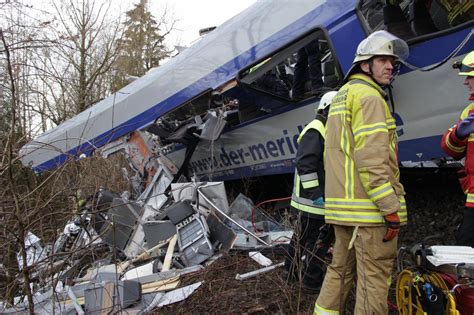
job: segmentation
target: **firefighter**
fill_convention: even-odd
[[[399,180],[399,173],[397,154],[396,125],[386,102],[387,96],[383,88],[391,83],[396,60],[406,58],[408,54],[408,46],[404,41],[385,31],[378,31],[371,34],[358,45],[355,58],[345,78],[345,82],[332,101],[327,123],[325,165],[326,169],[325,204],[325,221],[333,225],[335,233],[335,241],[332,263],[328,268],[321,290],[315,305],[314,314],[341,314],[355,277],[357,276],[356,304],[354,314],[387,314],[387,299],[393,264],[397,251],[398,232],[401,224],[406,224],[407,216],[403,187]]]
[[[336,92],[331,90],[323,95],[316,111],[316,117],[302,131],[297,140],[298,144],[298,150],[296,156],[296,168],[294,180],[294,185],[291,203],[292,211],[297,213],[297,225],[291,241],[287,257],[285,263],[284,276],[296,279],[300,278],[298,273],[302,272],[302,288],[309,293],[318,293],[324,277],[322,266],[325,254],[327,250],[326,246],[318,247],[317,242],[321,227],[324,225],[324,182],[325,176],[323,155],[324,151],[325,125],[331,101]],[[305,257],[302,270],[298,268],[304,255]]]
[[[474,247],[474,145],[472,141],[474,138],[474,102],[472,102],[461,113],[458,123],[446,131],[442,138],[441,145],[442,149],[449,155],[456,159],[460,159],[465,158],[464,167],[459,173],[459,177],[462,189],[467,195],[463,216],[463,222],[457,230],[455,235],[457,244]],[[472,51],[459,63],[455,63],[454,67],[460,69],[459,75],[466,77],[464,83],[468,88],[470,96],[468,100],[474,101],[474,51]]]

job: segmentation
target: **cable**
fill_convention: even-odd
[[[444,59],[435,65],[429,68],[424,69],[410,64],[403,60],[400,60],[400,62],[412,70],[418,70],[423,72],[427,72],[435,69],[439,67],[445,63],[460,51],[467,43],[474,34],[474,30],[471,30],[470,32],[458,46]]]

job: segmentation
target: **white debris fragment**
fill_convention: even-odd
[[[268,258],[259,252],[254,251],[250,251],[248,256],[261,265],[265,267],[272,265],[272,261]]]
[[[278,267],[280,267],[284,265],[284,262],[282,262],[275,265],[270,266],[260,269],[250,272],[243,274],[237,274],[236,276],[236,280],[245,280],[256,276],[260,274],[268,272]]]

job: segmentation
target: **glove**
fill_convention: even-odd
[[[458,138],[463,139],[467,137],[470,133],[474,132],[474,123],[473,125],[474,119],[474,113],[472,114],[471,114],[463,120],[458,123],[457,126],[455,133]]]
[[[319,248],[326,246],[330,247],[334,242],[335,234],[334,230],[333,225],[325,223],[319,230],[319,235],[316,244],[317,244]]]
[[[384,215],[385,225],[387,227],[387,231],[383,239],[383,242],[387,242],[392,240],[398,235],[400,228],[400,219],[397,213],[395,212],[396,213],[389,214],[385,216]]]
[[[323,197],[320,197],[318,198],[314,200],[313,200],[312,204],[313,202],[313,205],[318,206],[324,206],[324,201]]]

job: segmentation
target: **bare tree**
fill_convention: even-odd
[[[25,295],[29,305],[29,313],[34,314],[32,279],[34,267],[28,265],[26,239],[28,232],[33,231],[42,237],[54,238],[57,232],[58,222],[71,215],[71,211],[67,204],[69,196],[77,189],[82,180],[76,162],[39,177],[29,169],[22,166],[19,160],[18,150],[36,132],[37,124],[44,131],[50,122],[57,124],[86,107],[105,94],[109,85],[101,79],[113,63],[115,44],[119,31],[120,22],[107,15],[108,6],[102,5],[96,8],[92,2],[71,3],[68,7],[55,6],[56,10],[65,9],[62,19],[57,19],[18,0],[0,3],[0,188],[0,217],[2,224],[0,235],[0,256],[2,263],[0,273],[0,296],[12,304],[15,296]],[[18,266],[17,254],[22,262]]]
[[[0,232],[0,257],[3,264],[0,269],[0,297],[12,304],[15,297],[25,295],[29,305],[29,313],[34,314],[33,294],[37,280],[37,268],[28,264],[26,239],[29,232],[33,232],[48,243],[54,241],[65,221],[73,216],[70,200],[80,190],[89,194],[104,186],[117,190],[126,189],[127,184],[120,181],[120,164],[115,161],[107,162],[90,159],[86,161],[71,161],[61,168],[38,176],[19,162],[19,148],[36,134],[62,122],[82,111],[110,93],[110,86],[116,72],[111,70],[118,56],[123,25],[120,20],[120,11],[111,10],[111,1],[74,0],[64,1],[55,0],[52,13],[27,5],[21,0],[12,0],[7,2],[0,2],[0,179],[0,218],[2,225]],[[143,55],[144,70],[157,66],[162,55],[155,59],[156,48],[164,49],[162,36],[156,42],[144,41],[144,49],[149,53]],[[157,31],[161,27],[159,23],[153,26]],[[55,257],[48,257],[52,263]]]
[[[107,86],[104,80],[117,56],[117,48],[116,41],[121,35],[121,28],[120,17],[117,12],[111,9],[112,1],[71,0],[67,1],[53,1],[54,14],[49,25],[48,41],[56,44],[36,52],[37,67],[43,71],[42,90],[40,94],[44,96],[45,110],[54,124],[58,124],[84,110],[104,97],[108,93]]]

